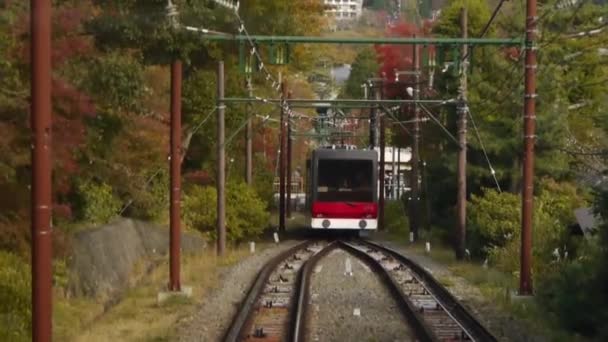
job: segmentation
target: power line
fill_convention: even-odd
[[[493,178],[497,188],[499,192],[502,192],[501,188],[496,176],[496,173],[488,156],[487,152],[480,134],[475,121],[471,112],[468,106],[466,106],[465,109],[466,110],[468,114],[475,131],[478,140],[489,168],[491,174]]]
[[[419,105],[431,119],[433,121],[454,141],[457,146],[460,146],[460,143],[448,129],[428,110],[424,105],[421,104]]]

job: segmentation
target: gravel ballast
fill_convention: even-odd
[[[395,301],[386,286],[376,274],[371,271],[369,267],[352,255],[342,250],[335,250],[319,261],[311,280],[311,293],[308,322],[309,332],[308,341],[415,341],[413,334]],[[352,270],[352,275],[346,273]]]
[[[204,302],[195,315],[180,324],[177,341],[220,341],[229,327],[232,320],[236,314],[241,302],[245,297],[257,275],[266,262],[280,253],[300,243],[299,241],[284,241],[279,245],[268,248],[263,251],[251,256],[235,265],[225,269],[220,276],[220,284],[205,297]]]

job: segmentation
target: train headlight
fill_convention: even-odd
[[[359,227],[362,229],[366,228],[367,224],[368,223],[364,220],[360,220],[359,223]]]
[[[330,224],[331,224],[329,220],[326,219],[322,221],[322,226],[325,228],[329,228]]]

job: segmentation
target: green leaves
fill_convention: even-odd
[[[30,266],[15,254],[0,251],[0,339],[4,341],[28,341],[31,337],[31,285]]]
[[[92,224],[103,224],[107,222],[118,214],[121,206],[120,202],[113,192],[112,187],[107,184],[90,181],[85,181],[78,184],[77,189],[77,193],[79,200],[77,203],[77,213],[80,218],[86,222]]]
[[[345,98],[363,98],[364,92],[361,86],[368,78],[375,76],[378,72],[380,66],[378,62],[375,50],[372,48],[366,48],[358,54],[352,66],[351,73],[343,89],[343,94]]]
[[[140,102],[144,94],[144,89],[143,66],[139,63],[137,59],[125,54],[113,53],[107,55],[101,56],[85,63],[87,74],[82,84],[88,92],[93,95],[97,103],[107,110],[112,112],[129,111],[137,111],[141,108]]]
[[[229,182],[227,185],[226,202],[226,221],[227,237],[229,241],[237,242],[249,238],[253,238],[259,235],[268,225],[269,215],[266,211],[266,205],[258,196],[253,189],[241,182]],[[216,210],[217,196],[215,188],[208,186],[204,187],[194,186],[184,198],[184,220],[189,227],[210,235],[215,237],[217,214]]]

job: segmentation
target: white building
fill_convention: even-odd
[[[363,0],[324,0],[327,9],[325,10],[326,14],[330,15],[341,21],[344,20],[354,20],[360,17],[362,13]]]
[[[403,194],[410,191],[409,185],[410,181],[411,161],[412,157],[411,148],[398,148],[389,146],[385,146],[385,162],[384,164],[385,174],[383,178],[385,187],[385,198],[392,199],[400,198]],[[380,148],[376,147],[375,149],[378,153],[378,162],[380,162]],[[379,185],[382,178],[379,176]]]

